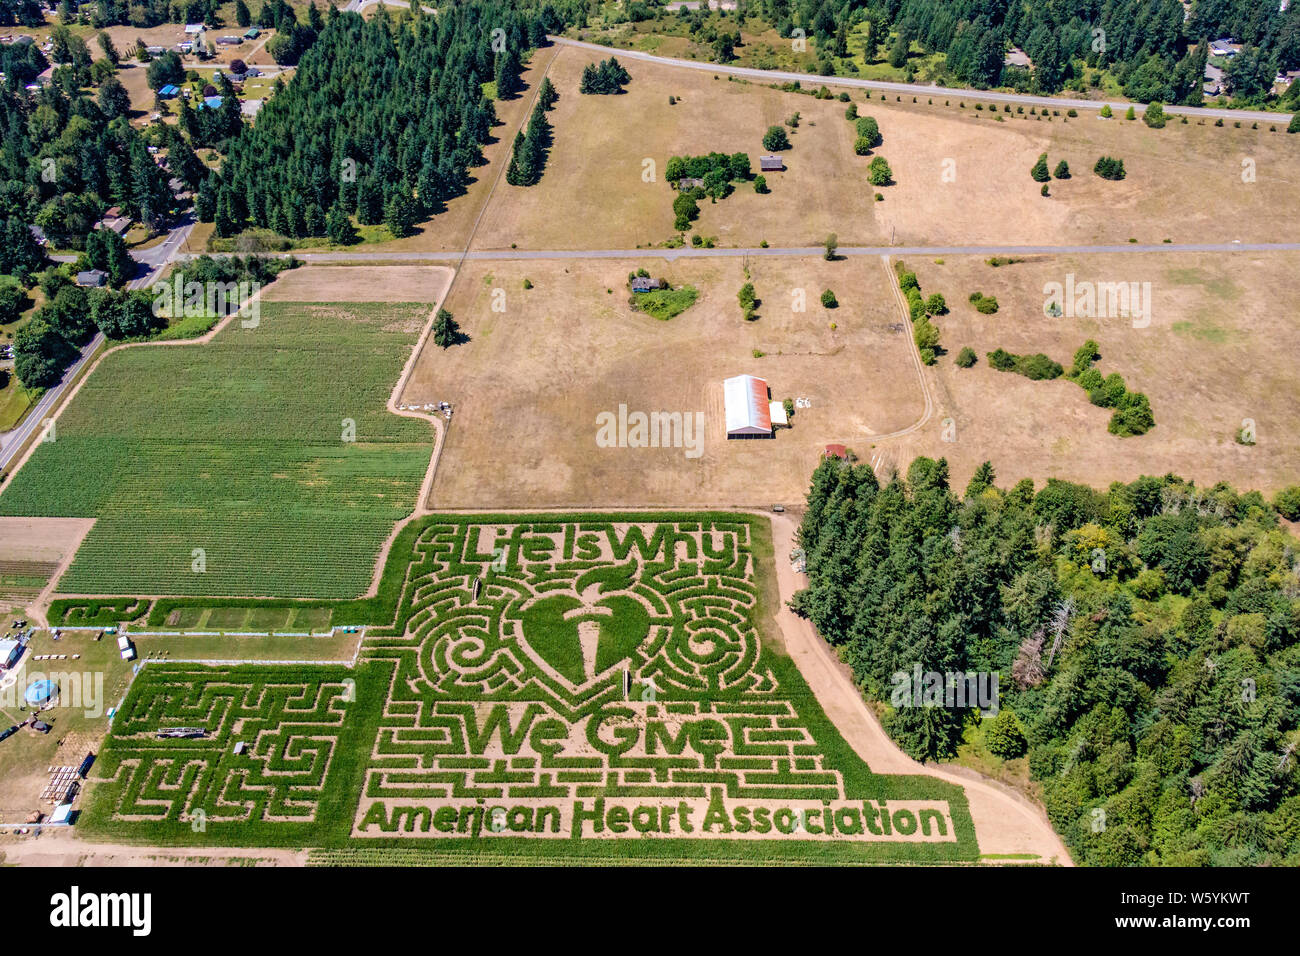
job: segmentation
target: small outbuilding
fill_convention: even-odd
[[[647,293],[659,289],[659,281],[653,278],[637,276],[632,279],[631,284],[631,290],[635,293]]]
[[[769,402],[769,389],[765,380],[748,374],[734,377],[724,380],[724,400],[727,438],[773,438],[772,423]]]
[[[785,427],[789,427],[789,419],[786,413],[783,402],[774,400],[769,403],[769,416],[771,423],[774,428],[778,426]]]
[[[0,666],[7,668],[13,667],[22,656],[23,646],[19,641],[11,639],[0,640]]]
[[[775,171],[783,171],[785,168],[782,157],[777,155],[760,156],[760,171],[764,172]]]
[[[107,273],[101,270],[94,269],[86,271],[79,272],[76,277],[76,285],[89,288],[99,288],[105,286],[107,281]]]

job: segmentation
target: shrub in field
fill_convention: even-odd
[[[1031,170],[1031,178],[1035,181],[1041,183],[1046,183],[1050,178],[1047,160],[1047,153],[1042,153],[1034,165]]]
[[[820,299],[821,303],[825,308],[832,309],[839,305],[833,290],[827,289],[822,292]]]
[[[1063,367],[1042,353],[1020,355],[998,348],[987,356],[990,365],[997,370],[1015,372],[1033,380],[1053,379],[1062,376]]]
[[[884,157],[877,155],[871,161],[868,168],[868,178],[873,186],[887,186],[893,184],[891,167]]]
[[[998,310],[998,303],[995,297],[989,296],[985,296],[981,291],[976,291],[969,296],[969,301],[974,307],[978,311],[983,314],[995,314]]]
[[[863,116],[856,119],[856,129],[858,138],[867,140],[868,149],[873,149],[882,144],[883,140],[879,130],[879,125],[873,116]]]
[[[970,368],[978,362],[977,355],[971,347],[967,346],[962,348],[955,359],[955,363],[962,368]]]
[[[792,146],[784,128],[778,125],[774,125],[769,127],[762,140],[763,148],[771,152],[789,150]]]
[[[1094,167],[1094,172],[1101,178],[1115,181],[1124,179],[1126,175],[1123,160],[1107,156],[1101,156]]]
[[[1143,393],[1135,392],[1126,392],[1119,400],[1115,411],[1108,425],[1108,430],[1113,434],[1123,437],[1143,434],[1155,425],[1154,419],[1147,396]]]

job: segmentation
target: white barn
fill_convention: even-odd
[[[751,375],[740,375],[724,380],[724,397],[727,438],[773,437],[773,433],[766,381]]]

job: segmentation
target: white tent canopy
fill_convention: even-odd
[[[740,375],[724,380],[724,396],[727,437],[771,437],[772,425],[768,399],[768,386],[764,380],[751,375]]]

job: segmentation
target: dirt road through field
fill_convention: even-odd
[[[987,779],[968,777],[965,768],[952,769],[917,762],[902,752],[889,738],[853,683],[848,670],[807,620],[798,617],[785,605],[795,591],[808,583],[804,575],[795,573],[787,556],[795,545],[796,522],[788,515],[772,514],[773,542],[781,607],[776,616],[789,653],[830,719],[855,751],[878,773],[927,775],[961,786],[966,792],[981,854],[987,857],[1016,857],[1001,862],[1072,864],[1066,847],[1050,825],[1043,810],[1021,796]]]

